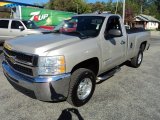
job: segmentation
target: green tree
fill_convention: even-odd
[[[118,8],[117,6],[116,8],[117,4],[116,2],[112,0],[108,0],[105,2],[88,3],[84,0],[50,0],[46,5],[45,3],[45,7],[51,9],[67,11],[74,12],[78,12],[79,14],[84,13],[86,13],[98,11],[109,11],[114,14],[115,12],[116,11],[117,11],[116,13],[122,15],[123,4],[123,0],[119,0],[118,4]],[[135,16],[141,14],[141,12],[144,14],[153,16],[159,19],[160,19],[160,0],[126,0],[126,8],[125,12],[126,16],[126,20],[131,21],[131,17],[133,19]],[[78,7],[78,10],[77,9]]]
[[[95,2],[97,3],[92,3],[90,4],[91,8],[92,13],[93,12],[98,11],[106,11],[107,10],[106,7],[106,3],[104,2]]]
[[[74,12],[83,13],[90,12],[91,10],[89,5],[83,0],[50,0],[49,4],[49,8],[52,9],[66,11]]]
[[[160,20],[160,0],[155,0],[155,4],[157,7],[157,12],[155,12],[159,14],[156,15],[156,18]]]
[[[10,13],[6,12],[0,12],[0,18],[10,18]]]
[[[0,7],[0,18],[10,18],[10,13],[11,13],[10,9],[4,7]]]

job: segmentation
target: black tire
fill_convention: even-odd
[[[136,57],[135,55],[135,57],[131,59],[131,66],[137,68],[141,65],[143,58],[143,52],[140,48],[140,50],[137,55]],[[139,62],[139,57],[141,57],[141,60]]]
[[[67,102],[72,105],[78,107],[79,107],[85,104],[89,101],[93,94],[94,93],[95,87],[96,82],[95,75],[91,70],[84,68],[80,68],[78,69],[72,73],[70,85],[69,92],[67,99]],[[80,83],[85,80],[86,77],[88,79],[89,78],[91,82],[89,83],[92,83],[91,90],[88,94],[89,94],[86,98],[82,100],[78,97],[78,93],[77,93]]]

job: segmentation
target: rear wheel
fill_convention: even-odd
[[[73,72],[72,77],[71,75],[71,79],[69,93],[67,100],[68,103],[77,107],[81,106],[85,104],[89,101],[92,96],[95,89],[95,75],[91,70],[84,68],[80,68]]]
[[[144,51],[140,50],[137,55],[136,57],[135,55],[135,57],[131,59],[131,65],[136,68],[137,68],[141,65],[143,58],[143,52]]]

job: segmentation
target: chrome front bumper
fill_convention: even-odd
[[[18,73],[12,69],[10,67],[4,60],[2,64],[4,74],[10,83],[16,84],[16,85],[21,87],[23,90],[23,88],[33,92],[37,100],[38,99],[44,101],[58,101],[65,100],[67,98],[68,94],[70,79],[70,73],[66,74],[59,75],[55,76],[40,76],[33,78],[23,75],[19,73]],[[15,85],[14,87],[16,88]]]

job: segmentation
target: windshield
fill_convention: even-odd
[[[38,29],[38,25],[37,27],[33,21],[22,21],[25,25],[27,28],[28,29]]]
[[[98,36],[98,35],[100,31],[105,17],[97,16],[74,16],[76,17],[72,17],[70,20],[66,20],[61,23],[61,24],[56,27],[55,27],[54,31],[59,31],[61,33],[70,35],[74,35],[78,36],[82,38],[89,37],[94,37]]]

